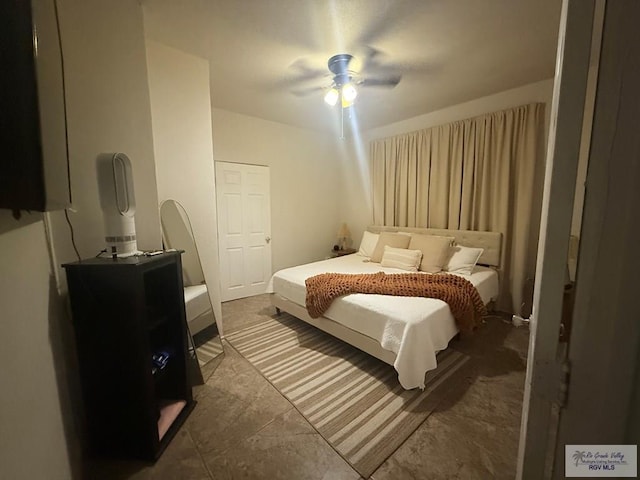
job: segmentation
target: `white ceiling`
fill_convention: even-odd
[[[361,130],[385,125],[483,96],[553,77],[561,0],[142,0],[146,34],[148,38],[209,60],[212,102],[214,107],[305,128],[334,131],[339,109],[325,106],[321,90],[306,96],[294,95],[295,88],[328,87],[332,81],[325,62],[335,53],[352,53],[358,58],[366,58],[365,52],[378,51],[375,61],[383,67],[375,69],[371,63],[365,66],[363,74],[397,72],[403,77],[394,89],[360,88],[356,104],[356,113]],[[305,68],[319,71],[316,79],[295,83],[306,72]]]

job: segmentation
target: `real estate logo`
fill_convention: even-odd
[[[637,477],[637,445],[565,445],[565,477]]]

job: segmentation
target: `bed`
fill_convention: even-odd
[[[437,367],[436,354],[447,347],[451,339],[459,332],[448,305],[443,301],[431,298],[365,294],[349,294],[336,299],[320,318],[311,318],[305,306],[306,293],[305,280],[315,275],[328,272],[337,273],[406,273],[406,271],[369,261],[368,257],[357,253],[284,269],[273,274],[266,291],[271,294],[271,302],[278,311],[284,311],[368,353],[393,366],[398,373],[399,382],[405,389],[424,388],[425,373]],[[490,305],[498,296],[499,267],[501,240],[501,233],[437,229],[384,227],[371,226],[366,230],[375,235],[385,232],[452,237],[456,245],[483,249],[471,274],[462,275],[475,286],[485,305]]]

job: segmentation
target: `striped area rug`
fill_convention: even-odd
[[[251,327],[227,335],[226,339],[286,397],[345,460],[349,462],[363,477],[367,478],[407,439],[435,408],[440,398],[435,391],[456,373],[469,357],[450,348],[438,354],[438,368],[427,373],[425,390],[403,390],[397,379],[397,374],[392,367],[367,354],[283,312],[279,318],[271,318]]]

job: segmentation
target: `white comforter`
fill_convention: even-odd
[[[334,300],[324,316],[378,341],[383,348],[397,354],[394,364],[400,383],[405,389],[424,388],[425,373],[437,367],[436,353],[446,348],[449,342],[458,331],[448,305],[441,300],[421,297],[406,297],[366,294],[350,294]],[[388,273],[408,273],[398,269],[383,267],[379,264],[366,261],[364,257],[354,254],[281,270],[272,276],[267,288],[267,293],[275,293],[305,307],[306,294],[305,279],[321,273],[373,273],[381,271]],[[461,275],[474,283],[485,304],[498,295],[498,275],[493,269],[477,266],[471,276]]]

